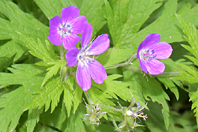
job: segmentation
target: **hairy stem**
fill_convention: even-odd
[[[64,61],[64,55],[63,48],[64,50],[63,45],[64,44],[61,44],[60,47],[60,53],[61,61]]]
[[[136,58],[136,54],[134,54],[127,62],[123,63],[116,64],[104,67],[106,68],[104,69],[113,69],[114,68],[126,66],[132,63],[132,61]]]

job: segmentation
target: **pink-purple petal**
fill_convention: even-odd
[[[89,72],[92,78],[95,82],[99,84],[103,83],[103,82],[107,77],[107,73],[106,73],[105,69],[102,64],[101,64],[97,61],[96,60],[92,60],[90,59],[87,64],[88,64]]]
[[[51,20],[50,18],[49,24],[50,30],[49,28],[49,33],[48,38],[51,43],[55,45],[59,45],[57,46],[61,45],[62,41],[62,37],[58,32],[59,25],[61,24],[61,20],[59,16],[57,16],[53,17]]]
[[[84,91],[86,91],[91,88],[91,79],[88,69],[85,65],[80,65],[82,64],[78,63],[76,75],[77,82],[79,85],[83,90]]]
[[[92,25],[88,23],[85,28],[82,34],[81,35],[81,49],[84,50],[89,43],[91,39],[92,33]]]
[[[146,73],[147,73],[147,69],[144,62],[142,62],[140,58],[138,58],[140,63],[140,66],[141,70],[145,72]]]
[[[49,22],[49,32],[52,33],[57,33],[57,30],[61,24],[61,18],[58,16],[54,16],[56,17],[51,18]]]
[[[62,44],[62,38],[63,40],[62,36],[61,36],[57,33],[50,33],[48,36],[49,41],[53,44],[59,46]]]
[[[165,59],[170,57],[172,53],[173,49],[172,49],[171,45],[165,42],[160,42],[160,43],[150,46],[149,49],[154,50],[156,55],[158,55],[154,58],[159,59]]]
[[[84,29],[87,24],[87,21],[85,16],[81,16],[79,17],[78,17],[70,22],[70,23],[72,27],[72,33],[77,34],[81,34],[82,33]]]
[[[143,39],[145,40],[140,43],[142,44],[140,44],[138,49],[141,50],[143,47],[145,49],[151,46],[152,45],[153,45],[157,44],[160,40],[160,35],[157,33],[153,33],[148,35],[147,35],[145,39]]]
[[[149,74],[153,75],[162,74],[163,73],[165,69],[165,65],[161,62],[155,59],[150,60],[152,61],[147,61],[145,64],[146,67],[149,73]]]
[[[75,66],[77,63],[77,56],[79,52],[80,51],[76,48],[71,48],[73,49],[69,49],[65,55],[67,62],[68,66],[71,67]]]
[[[63,37],[63,45],[65,49],[67,49],[74,48],[77,42],[80,41],[80,37],[74,34],[71,34],[65,37]]]
[[[104,52],[108,49],[110,45],[110,41],[108,37],[108,34],[103,34],[99,36],[93,41],[93,42],[87,49],[86,51],[87,55],[96,55],[100,54]]]
[[[70,7],[63,8],[61,12],[61,16],[62,22],[68,23],[79,16],[80,12],[80,11],[77,7],[73,6],[68,6]]]

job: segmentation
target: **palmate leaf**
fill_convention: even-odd
[[[40,88],[41,83],[43,79],[43,76],[34,76],[36,75],[40,75],[45,71],[42,68],[27,64],[23,64],[19,65],[13,65],[13,68],[9,68],[9,70],[13,73],[0,73],[0,83],[1,87],[4,87],[15,84],[22,85],[13,91],[3,95],[0,98],[0,120],[4,121],[0,124],[0,131],[5,132],[14,130],[17,125],[21,115],[23,114],[24,110],[31,101],[33,96],[31,95]],[[30,123],[32,123],[32,120],[30,120]]]
[[[18,32],[16,32],[20,34],[21,37],[22,35],[23,40],[26,44],[26,45],[30,50],[29,52],[34,56],[42,60],[46,63],[51,62],[57,60],[58,60],[58,58],[54,51],[52,46],[47,39],[46,41],[45,39],[45,42],[43,42],[39,39],[38,38],[36,42],[32,37],[29,37]]]
[[[80,105],[77,110],[75,114],[71,114],[70,118],[67,120],[67,126],[65,132],[80,132],[78,131],[82,132],[86,132],[86,130],[84,124],[82,120],[83,120],[84,112],[85,114],[85,109],[84,105]]]
[[[1,0],[0,3],[1,12],[10,20],[7,20],[0,18],[0,40],[7,39],[12,39],[18,42],[23,42],[23,38],[21,37],[19,33],[23,34],[24,35],[30,36],[35,39],[40,38],[41,40],[45,40],[47,37],[49,28],[37,20],[32,16],[21,11],[13,2],[9,2],[5,0]]]
[[[186,22],[179,16],[177,16],[179,20],[180,21],[183,28],[184,34],[186,35],[185,37],[186,41],[190,44],[190,46],[186,45],[182,45],[184,48],[191,52],[194,56],[185,56],[189,59],[196,65],[198,66],[198,51],[197,53],[198,47],[198,36],[197,29],[194,27],[195,26]],[[179,64],[187,71],[179,71],[181,72],[181,76],[175,78],[179,80],[193,84],[194,83],[198,83],[198,79],[197,81],[198,75],[197,68],[192,66],[188,66],[183,64]],[[194,109],[195,117],[196,115],[197,125],[198,123],[198,102],[197,95],[198,97],[198,93],[197,91],[195,92],[190,93],[190,99],[193,103],[192,105],[192,109]]]
[[[23,12],[12,2],[7,1],[5,0],[1,0],[0,3],[1,12],[4,16],[5,14],[5,19],[4,19],[0,17],[0,40],[12,40],[1,46],[1,51],[6,49],[10,52],[1,52],[0,56],[2,57],[3,56],[4,57],[0,64],[4,64],[8,66],[13,62],[11,57],[14,57],[14,61],[18,60],[23,54],[27,51],[26,44],[24,41],[24,39],[21,35],[21,34],[29,36],[35,40],[37,40],[37,38],[41,38],[40,39],[43,43],[47,37],[48,33],[48,27],[43,24],[37,20],[32,16]],[[17,45],[20,44],[22,45]]]
[[[182,45],[183,47],[194,55],[194,57],[190,56],[186,56],[188,55],[184,56],[191,60],[194,64],[198,66],[198,35],[197,30],[194,25],[191,24],[184,21],[181,17],[177,16],[183,28],[183,31],[186,36],[184,37],[186,41],[190,44],[190,46],[186,45]]]
[[[50,67],[46,70],[49,72],[47,72],[42,84],[41,87],[43,87],[46,82],[53,76],[57,74],[59,70],[60,69],[64,66],[62,65],[65,65],[65,62],[59,61],[55,62],[49,62],[48,65],[54,65]]]
[[[4,70],[2,69],[5,68],[11,64],[15,62],[26,52],[26,48],[23,46],[18,44],[13,41],[8,41],[8,42],[1,46],[0,47],[0,71]],[[6,51],[8,52],[5,52]]]
[[[194,24],[198,23],[197,19],[198,15],[196,12],[198,11],[198,5],[197,5],[191,9],[191,4],[184,4],[180,11],[177,12],[177,0],[172,0],[166,1],[164,5],[163,4],[164,9],[161,16],[157,18],[154,22],[140,30],[142,25],[153,11],[159,7],[162,3],[156,0],[148,1],[141,0],[139,1],[134,0],[126,1],[118,0],[111,5],[106,0],[105,4],[107,17],[108,25],[113,41],[114,48],[108,52],[104,55],[108,61],[104,63],[106,66],[118,63],[124,61],[131,56],[136,53],[137,48],[141,41],[143,41],[146,36],[151,33],[159,33],[161,37],[161,41],[164,41],[169,43],[176,42],[180,42],[184,40],[178,27],[181,27],[175,15],[175,12],[181,16],[186,20]],[[133,9],[132,7],[136,5]],[[137,18],[134,16],[137,15]]]
[[[37,67],[33,65],[23,64],[12,65],[13,68],[7,68],[13,73],[0,73],[0,88],[3,88],[10,85],[22,85],[26,83],[30,83],[35,81],[34,80],[33,78],[36,78],[36,75],[42,75],[44,73],[44,69],[40,67]],[[40,76],[37,77],[40,78]]]
[[[36,3],[45,14],[46,15],[48,19],[50,19],[55,16],[57,15],[60,16],[61,11],[64,7],[73,6],[77,6],[80,10],[80,14],[86,16],[86,17],[88,21],[93,27],[93,35],[97,33],[95,32],[98,32],[106,22],[104,18],[104,13],[105,15],[104,9],[103,11],[104,0],[94,0],[94,2],[89,0],[76,1],[74,0],[59,0],[61,1],[53,0],[45,0],[39,1],[41,0],[35,0]]]
[[[64,90],[64,100],[68,115],[69,116],[72,105],[73,98],[73,94],[71,89],[71,85],[72,85],[70,81],[67,81],[67,84],[66,84],[62,82],[60,76],[49,81],[42,90],[36,92],[36,95],[35,93],[34,98],[26,108],[26,110],[29,109],[33,109],[37,108],[39,109],[45,106],[45,111],[47,111],[50,107],[50,103],[51,105],[51,112],[53,112],[56,107],[57,106],[60,99],[60,97]]]
[[[33,132],[35,127],[39,120],[40,115],[43,111],[43,109],[30,109],[28,112],[28,116],[27,127],[27,131],[29,132]]]
[[[104,81],[102,84],[98,84],[94,82],[93,81],[92,86],[99,89],[103,91],[109,95],[116,99],[118,99],[118,97],[119,97],[124,100],[130,102],[132,98],[132,94],[128,88],[130,84],[120,81],[115,80],[124,76],[117,74],[112,74],[114,75],[109,75]]]
[[[102,84],[98,84],[93,81],[92,82],[92,87],[87,92],[92,101],[97,104],[113,105],[115,104],[111,101],[109,99],[113,98],[118,99],[118,96],[119,97],[124,100],[130,102],[132,98],[132,94],[128,88],[129,84],[121,81],[120,81],[115,80],[123,76],[116,74],[113,75],[109,75],[104,81]]]

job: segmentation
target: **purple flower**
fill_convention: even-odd
[[[173,49],[172,49],[171,45],[165,42],[162,42],[158,43],[160,40],[160,35],[156,33],[152,33],[154,34],[149,34],[145,39],[145,40],[141,42],[138,48],[137,52],[137,56],[139,60],[141,69],[142,70],[146,73],[147,73],[147,70],[151,75],[155,75],[163,73],[165,69],[165,65],[161,62],[156,59],[165,59],[170,57],[172,53]]]
[[[78,17],[80,13],[80,11],[77,7],[73,6],[68,7],[64,8],[63,7],[61,14],[61,18],[58,16],[56,16],[51,19],[50,18],[49,27],[50,27],[49,32],[48,38],[52,44],[60,46],[63,43],[64,48],[67,49],[74,47],[75,47],[76,43],[80,40],[80,37],[75,34],[81,34],[83,31],[87,23],[86,17],[84,16],[82,16]]]
[[[84,31],[81,36],[81,48],[80,50],[76,48],[69,49],[65,56],[66,56],[68,66],[70,66],[71,67],[76,65],[77,63],[77,69],[76,76],[77,82],[81,88],[85,91],[87,91],[91,86],[91,76],[96,83],[101,84],[107,77],[107,75],[104,67],[97,61],[93,58],[87,56],[90,55],[98,55],[106,51],[110,45],[110,41],[108,37],[108,34],[103,34],[99,36],[91,43],[89,47],[87,47],[90,42],[90,41],[92,34],[92,28],[91,24],[87,24],[87,26],[85,27]]]

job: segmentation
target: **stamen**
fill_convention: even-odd
[[[155,52],[154,48],[153,50],[149,50],[148,48],[144,49],[143,49],[139,52],[140,58],[142,61],[150,61],[157,56],[155,53]]]
[[[66,23],[63,23],[59,25],[58,29],[57,29],[59,34],[64,37],[65,37],[71,34],[72,33],[72,29],[71,25]]]

